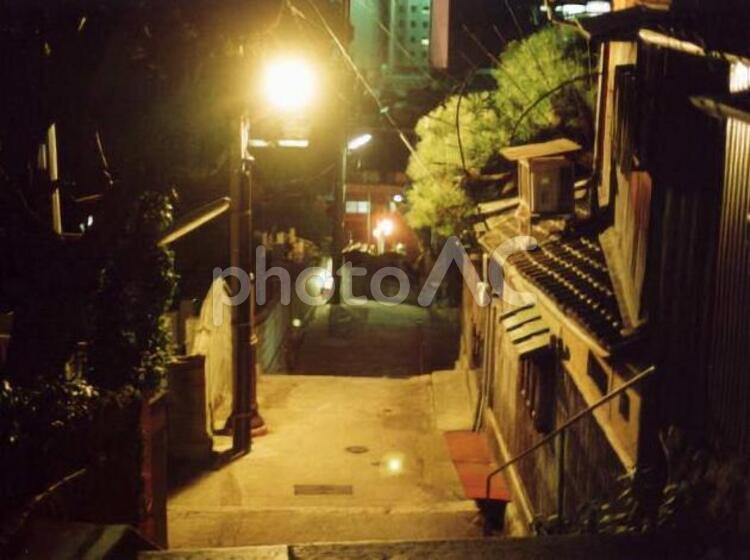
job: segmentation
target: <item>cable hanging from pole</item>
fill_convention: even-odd
[[[587,80],[600,75],[600,72],[593,72],[571,78],[559,84],[555,87],[549,90],[540,96],[522,112],[515,122],[511,130],[509,137],[509,144],[513,144],[517,130],[520,125],[529,113],[535,109],[541,102],[568,86],[580,81]]]
[[[399,138],[411,154],[433,180],[437,182],[437,180],[418,154],[416,149],[406,136],[402,129],[388,112],[387,107],[380,99],[377,93],[367,80],[333,30],[325,17],[315,3],[311,0],[306,0],[320,20],[327,33],[334,42],[344,58],[366,90],[368,94],[372,97],[379,109],[381,114],[385,117],[388,122],[398,133]],[[293,7],[291,0],[288,0],[289,5]],[[302,17],[308,19],[305,15],[300,12]]]

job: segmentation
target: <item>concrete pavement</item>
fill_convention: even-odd
[[[316,308],[313,318],[305,328],[303,342],[294,360],[295,368],[289,373],[384,377],[403,377],[452,367],[458,353],[458,317],[456,308],[424,308],[414,305],[403,304],[396,306],[370,301],[363,305],[327,305]]]
[[[445,447],[433,403],[443,400],[434,396],[432,378],[428,375],[400,379],[272,375],[262,377],[259,390],[261,408],[271,433],[255,440],[251,454],[197,479],[177,490],[169,501],[170,547],[234,546],[372,540],[415,540],[478,537],[482,530],[474,502],[466,501]]]

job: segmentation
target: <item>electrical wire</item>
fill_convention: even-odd
[[[327,33],[331,38],[341,53],[344,59],[351,68],[357,78],[362,84],[369,95],[373,98],[381,113],[398,134],[399,138],[413,157],[423,168],[428,175],[436,182],[436,179],[429,168],[423,161],[416,151],[416,149],[408,139],[403,131],[396,121],[387,111],[387,107],[380,99],[377,93],[367,80],[362,72],[358,67],[347,50],[333,30],[324,15],[312,0],[306,0],[316,14]],[[301,15],[307,20],[309,19],[303,14]],[[293,4],[290,0],[289,5]]]
[[[369,7],[364,1],[362,4],[373,15],[373,19],[377,22],[378,27],[385,33],[412,62],[418,63],[414,65],[419,69],[420,73],[434,84],[442,87],[443,85],[419,65],[419,62],[403,43],[384,23],[378,16],[374,9]],[[446,72],[442,71],[440,73],[455,85],[459,85],[460,83],[457,79]]]
[[[493,30],[498,37],[507,48],[508,42],[507,40],[501,32],[497,25],[493,24],[492,26]]]
[[[547,98],[568,86],[579,81],[588,80],[595,76],[599,76],[601,72],[594,72],[574,77],[559,84],[555,87],[549,90],[540,96],[529,106],[525,109],[517,119],[512,128],[509,138],[509,143],[512,144],[515,139],[515,135],[520,124],[531,111],[540,103]]]
[[[475,34],[470,30],[466,24],[462,25],[464,31],[488,58],[496,65],[500,65],[500,60],[497,56],[492,54]]]
[[[504,0],[504,4],[509,12],[519,34],[519,39],[521,40],[521,44],[529,53],[547,86],[551,88],[551,84],[539,60],[531,50],[526,42],[523,41],[524,33],[516,16],[515,12],[510,4],[509,0]]]
[[[473,71],[468,74],[461,87],[458,93],[458,98],[456,106],[456,111],[455,122],[459,153],[464,174],[468,177],[470,173],[467,167],[461,134],[460,121],[460,112],[461,104],[465,94],[465,91],[474,75]]]

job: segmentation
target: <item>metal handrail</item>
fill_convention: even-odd
[[[548,434],[535,444],[506,462],[489,474],[486,479],[485,495],[485,499],[489,499],[491,494],[491,487],[492,479],[498,474],[543,446],[565,431],[571,426],[581,419],[593,413],[593,411],[652,374],[656,371],[656,367],[652,365],[641,371],[631,379],[611,392],[603,396],[596,402],[585,409],[575,414],[560,426]]]
[[[7,525],[0,527],[0,552],[11,546],[14,540],[19,538],[21,534],[29,524],[36,513],[49,502],[49,500],[54,499],[56,493],[64,489],[89,473],[89,469],[85,468],[81,468],[62,478],[40,493],[31,498],[20,511],[9,521]]]

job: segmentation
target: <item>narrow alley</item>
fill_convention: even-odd
[[[313,316],[303,330],[303,339],[294,362],[293,373],[380,377],[406,377],[439,369],[451,369],[457,357],[459,328],[458,308],[425,308],[409,304],[391,305],[373,301],[357,305],[321,306],[313,309]]]
[[[750,0],[85,0],[8,0],[0,12],[0,560],[731,560],[750,555]]]
[[[466,500],[444,444],[443,429],[467,428],[472,414],[466,378],[455,371],[409,376],[419,364],[411,343],[420,328],[426,333],[425,344],[435,345],[438,338],[449,346],[444,330],[416,326],[419,318],[430,324],[427,310],[409,306],[398,308],[368,303],[349,323],[349,336],[336,346],[328,345],[328,310],[322,307],[310,326],[296,370],[315,374],[327,364],[335,375],[263,375],[259,381],[259,404],[270,433],[254,440],[252,454],[194,480],[175,492],[169,503],[170,543],[175,548],[366,540],[430,539],[475,537],[481,535],[481,524],[474,501]],[[379,377],[342,377],[344,371]],[[399,378],[387,378],[388,372],[395,372]],[[448,407],[437,404],[449,401],[454,404]]]

